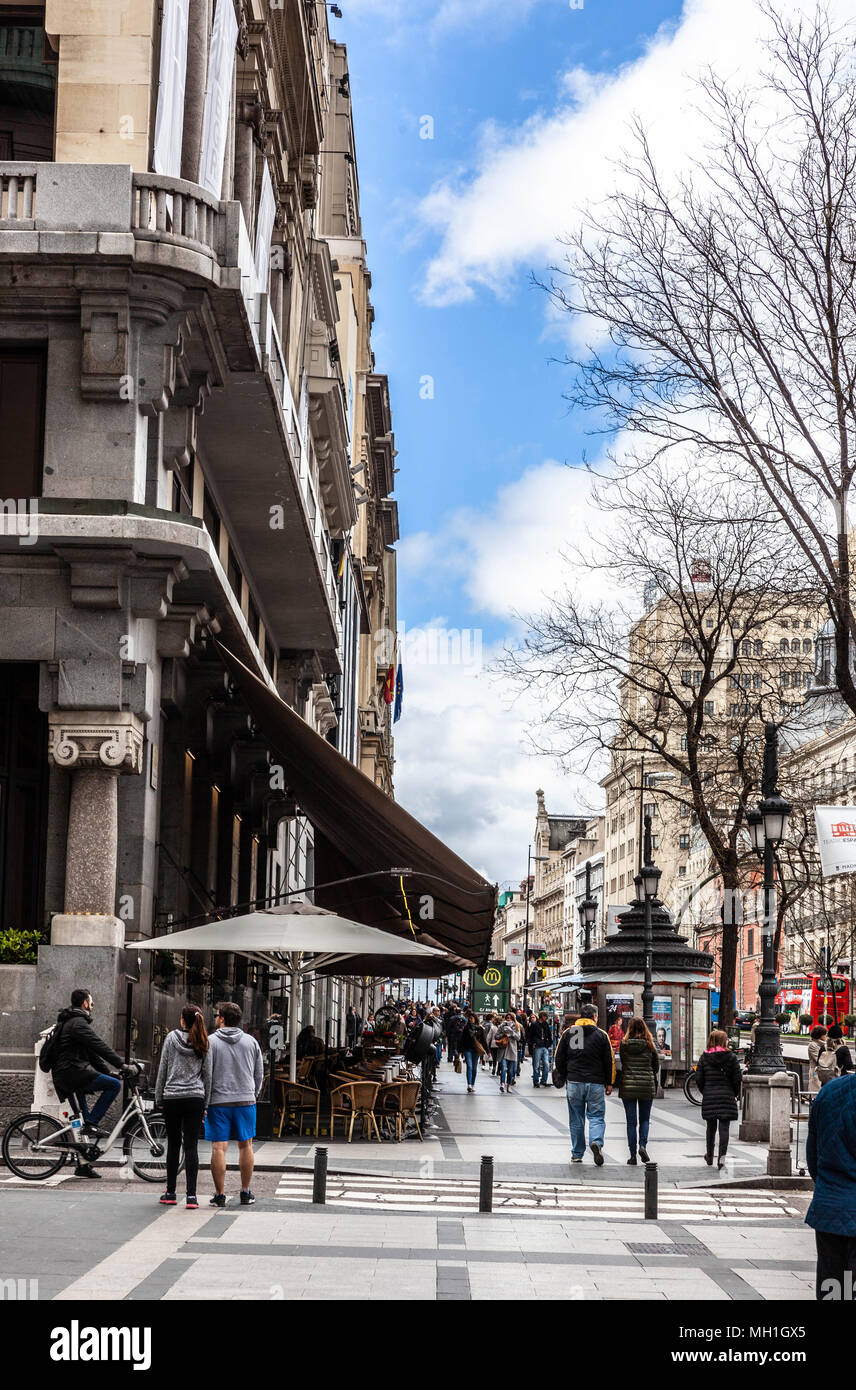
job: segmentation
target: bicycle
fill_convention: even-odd
[[[686,1099],[691,1103],[698,1106],[702,1105],[702,1094],[699,1089],[695,1065],[692,1071],[688,1072],[683,1084],[683,1089]]]
[[[46,1113],[29,1112],[12,1121],[6,1129],[2,1141],[3,1162],[20,1179],[42,1181],[55,1175],[72,1156],[86,1164],[96,1164],[122,1137],[126,1159],[137,1176],[148,1182],[164,1184],[166,1179],[166,1124],[163,1115],[146,1111],[139,1093],[143,1072],[139,1063],[133,1063],[136,1072],[125,1077],[129,1093],[129,1103],[111,1131],[103,1140],[89,1141],[83,1133],[83,1124],[78,1096],[70,1096],[71,1117],[65,1125]],[[182,1153],[178,1170],[185,1165]]]

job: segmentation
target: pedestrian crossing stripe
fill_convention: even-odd
[[[431,1179],[327,1174],[326,1204],[408,1210],[440,1210],[448,1212],[474,1212],[478,1210],[479,1181],[468,1179]],[[500,1181],[493,1188],[493,1211],[524,1212],[528,1214],[597,1216],[638,1220],[644,1213],[643,1190],[624,1186],[585,1187],[556,1184]],[[671,1189],[658,1193],[659,1211],[662,1219],[729,1220],[802,1216],[782,1195],[701,1190],[683,1191]],[[278,1199],[312,1200],[314,1176],[310,1171],[282,1174],[275,1194]]]

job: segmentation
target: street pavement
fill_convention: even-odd
[[[465,1080],[444,1062],[440,1073],[439,1108],[424,1141],[329,1140],[328,1205],[311,1205],[311,1171],[315,1137],[257,1145],[256,1206],[239,1207],[237,1173],[229,1172],[230,1201],[223,1212],[209,1209],[210,1175],[200,1173],[200,1211],[158,1207],[158,1189],[140,1182],[119,1165],[103,1168],[104,1180],[96,1184],[61,1173],[46,1184],[25,1184],[0,1171],[0,1277],[41,1300],[465,1300],[501,1299],[771,1301],[813,1299],[814,1239],[803,1221],[808,1192],[734,1186],[765,1172],[766,1152],[734,1140],[723,1173],[704,1165],[701,1114],[676,1091],[655,1104],[649,1151],[660,1171],[658,1219],[644,1220],[644,1167],[628,1168],[623,1109],[616,1096],[608,1099],[605,1166],[570,1166],[566,1102],[559,1091],[533,1089],[528,1068],[512,1094],[499,1095],[496,1081],[482,1072],[474,1094],[467,1094]],[[494,1212],[478,1213],[479,1162],[484,1153],[495,1158]]]

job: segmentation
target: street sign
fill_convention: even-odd
[[[524,947],[522,943],[512,943],[506,945],[506,955],[505,962],[508,967],[522,964],[524,960]]]
[[[499,1012],[508,1010],[510,1001],[510,967],[506,964],[498,962],[490,962],[483,973],[474,973],[473,1008],[476,1013],[490,1011]]]

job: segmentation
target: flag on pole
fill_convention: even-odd
[[[395,669],[393,664],[390,664],[385,679],[382,693],[384,702],[388,705],[393,703],[395,696]]]
[[[402,709],[404,687],[403,674],[403,666],[399,659],[395,687],[395,706],[394,710],[393,723],[398,721],[401,715]]]

